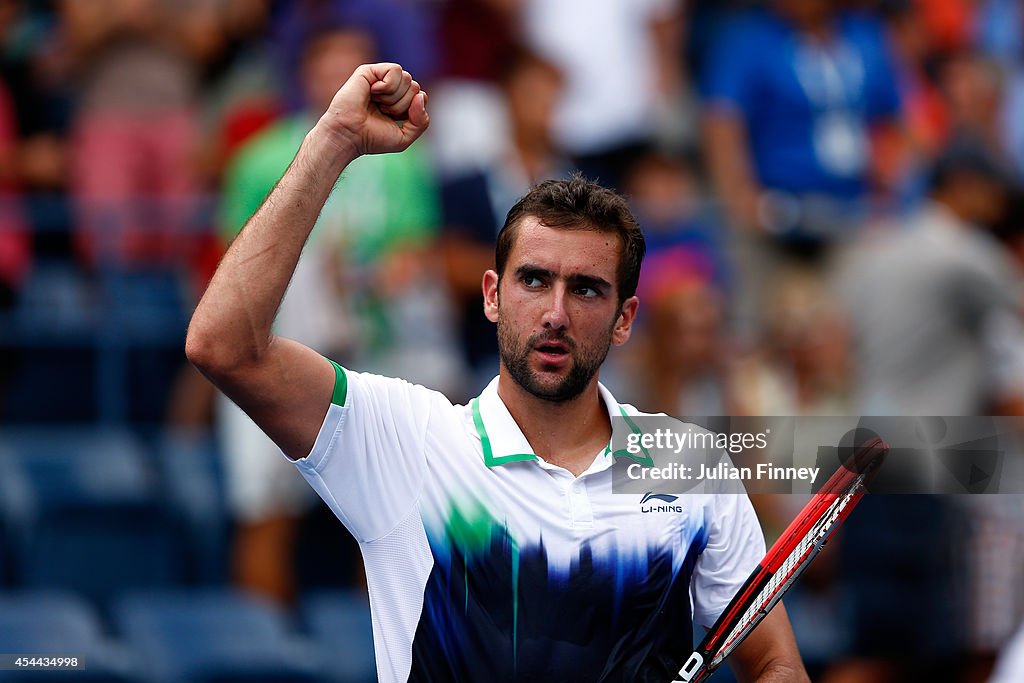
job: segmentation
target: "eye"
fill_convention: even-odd
[[[523,275],[522,280],[523,284],[528,288],[538,288],[542,286],[543,282],[540,277],[533,275]]]
[[[584,298],[595,298],[599,296],[600,292],[594,288],[589,286],[580,286],[575,288],[574,292],[578,295]]]

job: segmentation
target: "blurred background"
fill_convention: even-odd
[[[222,252],[274,183],[337,88],[360,62],[397,60],[431,92],[432,129],[404,155],[362,158],[348,169],[319,220],[276,322],[277,329],[356,369],[404,377],[465,402],[497,371],[495,333],[481,313],[480,282],[506,211],[533,182],[579,170],[628,195],[649,241],[635,337],[611,355],[601,377],[619,398],[648,411],[695,415],[1019,415],[1024,413],[1024,334],[1020,272],[1024,262],[1024,5],[1014,0],[137,0],[0,0],[0,652],[84,655],[88,670],[70,676],[105,681],[374,680],[371,634],[358,549],[264,435],[187,364],[182,351],[187,321]],[[1024,681],[1024,642],[1006,647],[1024,619],[1024,503],[1015,495],[962,497],[882,496],[867,500],[786,602],[813,681]],[[755,500],[770,542],[804,502],[790,495]]]

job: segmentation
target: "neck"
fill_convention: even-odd
[[[578,476],[590,466],[595,456],[611,438],[611,422],[599,392],[596,376],[579,396],[569,401],[555,402],[544,400],[530,394],[513,379],[502,364],[499,377],[498,394],[537,455],[546,461],[564,468]]]

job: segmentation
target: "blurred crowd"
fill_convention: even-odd
[[[347,366],[421,382],[461,401],[476,395],[497,369],[495,333],[483,316],[480,284],[506,211],[532,183],[578,170],[627,194],[647,235],[648,253],[640,285],[641,311],[632,342],[612,353],[601,378],[640,409],[682,415],[1024,415],[1024,334],[1020,275],[1024,260],[1024,7],[1015,0],[234,0],[0,0],[0,419],[6,424],[74,422],[212,428],[220,439],[236,530],[233,574],[240,583],[286,600],[296,591],[286,557],[314,500],[264,435],[185,364],[181,347],[188,316],[224,249],[274,184],[337,88],[360,62],[399,61],[429,91],[432,126],[425,138],[403,155],[361,158],[346,171],[318,222],[275,323],[280,334],[298,339]],[[795,599],[794,622],[817,681],[986,680],[997,653],[1024,617],[1024,513],[1016,499],[970,505],[910,499],[884,502],[860,516],[887,530],[874,536],[856,528]],[[967,539],[1000,539],[1000,551],[984,555],[947,539],[957,524]],[[885,546],[885,566],[870,566],[863,549]],[[786,503],[768,501],[762,517],[791,515]]]

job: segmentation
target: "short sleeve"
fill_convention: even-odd
[[[765,542],[758,520],[746,493],[713,494],[706,527],[708,533],[706,547],[698,559],[692,587],[694,622],[706,627],[711,627],[765,554]]]
[[[332,402],[310,455],[295,462],[300,472],[359,542],[367,542],[386,535],[402,520],[417,503],[425,474],[425,444],[427,427],[436,392],[401,380],[345,370],[335,364],[336,382]]]

